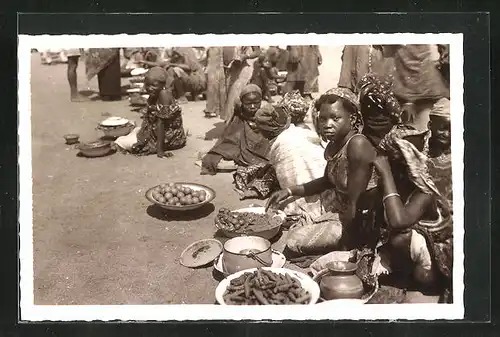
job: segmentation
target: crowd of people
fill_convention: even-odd
[[[266,207],[282,209],[293,222],[287,234],[286,242],[289,259],[321,256],[335,250],[347,250],[364,247],[374,250],[378,256],[377,273],[381,277],[406,279],[420,289],[439,289],[443,301],[451,302],[452,254],[453,228],[449,86],[449,48],[445,45],[436,46],[440,56],[437,60],[431,57],[432,45],[345,45],[338,85],[314,99],[312,94],[318,92],[318,79],[322,56],[318,46],[257,47],[174,48],[163,54],[152,47],[126,51],[126,58],[149,69],[145,76],[145,90],[149,96],[142,124],[129,151],[138,154],[156,154],[160,157],[167,157],[186,144],[180,104],[187,102],[187,92],[196,100],[203,94],[206,98],[205,117],[219,117],[226,122],[224,133],[202,160],[201,174],[216,175],[222,160],[233,161],[237,167],[233,182],[243,198],[268,199]],[[98,75],[100,94],[113,100],[118,93],[120,68],[118,49],[90,50],[86,61],[88,78]],[[74,71],[79,53],[71,54],[68,72],[72,99],[78,100]],[[313,119],[312,128],[305,124],[307,114]],[[278,103],[272,100],[278,94],[283,94]]]

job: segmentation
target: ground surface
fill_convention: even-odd
[[[217,135],[217,126],[221,124],[219,120],[202,118],[205,102],[189,103],[183,107],[184,124],[190,135],[187,146],[175,152],[174,158],[162,159],[152,156],[138,158],[117,153],[107,157],[87,159],[77,156],[78,151],[72,146],[65,145],[63,135],[69,133],[79,133],[83,141],[96,139],[103,135],[94,127],[109,114],[139,121],[137,112],[131,111],[127,101],[71,103],[66,78],[66,65],[41,66],[37,53],[33,54],[31,86],[32,94],[32,147],[33,179],[35,304],[157,304],[180,303],[214,303],[214,289],[218,282],[212,274],[213,268],[189,269],[179,265],[179,257],[183,249],[194,241],[215,236],[214,217],[220,207],[238,208],[250,205],[255,201],[240,201],[232,186],[232,175],[200,176],[199,169],[194,163],[198,158],[198,153],[209,150],[214,141],[204,141],[206,132]],[[172,181],[196,182],[211,186],[217,193],[217,198],[200,212],[185,214],[165,214],[154,207],[144,198],[145,191],[156,184]],[[80,90],[86,89],[83,63],[78,68]],[[97,91],[97,84],[92,81],[89,88]]]
[[[204,140],[207,132],[215,137],[221,124],[219,120],[203,118],[204,101],[184,105],[183,119],[190,135],[186,147],[175,152],[174,158],[160,159],[155,156],[137,158],[117,153],[107,157],[88,159],[77,156],[77,149],[64,144],[63,134],[78,133],[83,141],[96,139],[103,135],[94,127],[110,114],[140,121],[136,112],[131,111],[127,101],[70,103],[66,75],[66,65],[41,66],[38,54],[33,54],[31,80],[32,104],[31,110],[32,132],[34,258],[34,274],[35,304],[149,304],[214,303],[214,292],[218,281],[213,273],[213,268],[189,269],[179,265],[179,256],[183,249],[194,241],[215,237],[214,216],[221,207],[235,209],[250,205],[256,201],[240,201],[232,186],[232,175],[200,176],[198,167],[194,164],[200,152],[207,151],[214,142]],[[217,193],[216,199],[198,212],[186,214],[166,214],[151,206],[144,196],[146,189],[161,182],[199,182],[212,187]],[[85,91],[84,67],[81,63],[78,70],[80,89]],[[273,246],[280,251],[283,247],[283,238]],[[89,85],[90,89],[98,90],[94,79]]]

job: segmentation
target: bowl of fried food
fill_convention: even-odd
[[[257,236],[269,240],[275,237],[279,232],[286,219],[286,215],[283,211],[277,210],[270,210],[266,211],[264,207],[249,207],[232,211],[226,208],[221,208],[215,218],[215,226],[221,231],[223,235],[229,238],[232,238],[240,236]]]
[[[303,273],[284,268],[263,267],[261,268],[247,269],[231,275],[221,281],[216,289],[216,300],[221,305],[313,305],[317,303],[320,295],[320,290],[318,284],[312,280],[312,278]]]
[[[195,183],[179,182],[175,183],[171,182],[158,185],[151,188],[145,194],[146,199],[155,204],[167,210],[182,211],[197,209],[210,202],[215,198],[216,194],[214,190],[207,186]]]

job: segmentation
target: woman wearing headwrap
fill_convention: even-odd
[[[166,88],[167,79],[168,75],[164,69],[160,67],[153,67],[145,74],[145,88],[149,96],[146,109],[141,127],[137,134],[137,143],[132,147],[131,152],[138,155],[147,155],[156,153],[159,158],[170,157],[174,154],[168,151],[178,149],[184,147],[186,143],[186,135],[183,127],[182,110],[179,105],[175,102],[171,91]]]
[[[207,174],[214,175],[217,173],[217,166],[222,159],[234,161],[237,166],[248,166],[259,163],[266,162],[270,144],[268,140],[261,135],[256,129],[254,118],[256,112],[261,107],[262,99],[262,94],[261,90],[258,86],[250,84],[245,87],[241,92],[240,101],[234,109],[234,114],[225,129],[223,134],[210,151],[203,157],[201,175]]]
[[[394,125],[401,123],[401,118],[402,110],[397,99],[392,90],[391,76],[380,77],[373,73],[368,73],[359,81],[358,88],[360,95],[360,105],[363,124],[362,134],[369,139],[373,146],[377,147],[382,138],[392,129]]]
[[[284,128],[279,128],[279,135],[272,134],[268,136],[275,137],[269,152],[269,161],[275,170],[280,189],[284,189],[309,182],[324,175],[326,164],[323,148],[318,134],[304,125],[304,118],[310,106],[297,90],[286,94],[273,110],[272,118],[277,121],[285,121],[282,116],[288,116]],[[283,209],[287,216],[298,218],[316,219],[322,215],[320,194],[311,196],[290,198]],[[265,133],[268,127],[266,123],[259,123],[259,118],[256,119],[257,125]]]
[[[379,146],[383,154],[378,156],[374,162],[375,167],[379,173],[383,197],[382,201],[388,230],[387,243],[382,246],[380,250],[389,273],[396,273],[400,276],[410,276],[421,288],[443,287],[446,302],[451,300],[452,252],[453,231],[451,214],[446,201],[436,187],[428,172],[427,161],[428,131],[419,131],[409,126],[399,125],[384,137]]]
[[[448,200],[451,209],[453,204],[452,171],[451,142],[451,138],[450,107],[450,103],[448,99],[443,98],[435,104],[430,113],[429,129],[431,132],[431,136],[429,140],[429,159],[428,164],[429,168],[429,172],[439,191]]]
[[[268,153],[266,153],[266,161],[248,166],[239,166],[237,170],[233,175],[236,188],[241,195],[241,199],[252,198],[265,199],[274,191],[279,189],[279,182],[276,176],[276,172],[273,166],[268,160]],[[290,118],[283,110],[275,109],[270,103],[264,103],[256,113],[254,118],[255,126],[255,130],[267,140],[271,146],[279,135],[290,126]]]
[[[354,95],[349,89],[336,88],[328,91],[317,100],[314,107],[319,111],[318,120],[316,124],[324,141],[329,141],[325,151],[325,158],[327,162],[324,176],[304,184],[299,185],[276,192],[269,198],[267,207],[278,207],[279,203],[293,196],[301,197],[310,196],[322,193],[322,201],[325,212],[332,216],[326,221],[322,222],[317,218],[313,223],[300,223],[288,233],[287,246],[292,252],[303,254],[322,254],[339,247],[344,227],[348,227],[356,215],[357,203],[366,191],[376,186],[374,172],[372,163],[376,155],[375,150],[367,138],[359,133],[361,120],[359,110],[359,103]]]
[[[285,112],[289,115],[291,119],[291,123],[297,126],[308,128],[304,123],[305,118],[310,107],[311,103],[305,100],[302,96],[298,90],[294,90],[285,94],[280,102],[278,102],[277,106],[285,110]]]
[[[253,73],[253,66],[256,59],[261,53],[260,47],[256,46],[239,46],[237,47],[223,47],[223,53],[224,65],[226,66],[227,90],[227,97],[224,110],[220,117],[227,122],[230,121],[242,89],[249,83]]]

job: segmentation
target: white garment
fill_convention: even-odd
[[[121,148],[128,151],[131,150],[132,146],[136,143],[137,143],[137,135],[140,129],[140,126],[138,126],[129,133],[128,135],[119,137],[115,140],[115,144],[117,145]]]
[[[271,164],[275,168],[278,180],[281,188],[288,188],[297,185],[303,184],[323,176],[326,165],[326,161],[324,158],[324,150],[319,144],[319,138],[315,133],[309,130],[298,127],[292,124],[289,128],[281,133],[274,142],[271,147],[269,153],[269,159]]]
[[[319,137],[312,131],[297,127],[292,124],[289,128],[280,134],[270,148],[269,159],[275,170],[277,178],[281,188],[289,188],[293,186],[306,183],[323,176],[326,165],[326,161],[324,158],[324,149],[321,147]],[[292,198],[286,201],[283,210],[288,215],[302,215],[314,219],[321,216],[323,212],[320,196],[315,196],[300,198]]]

